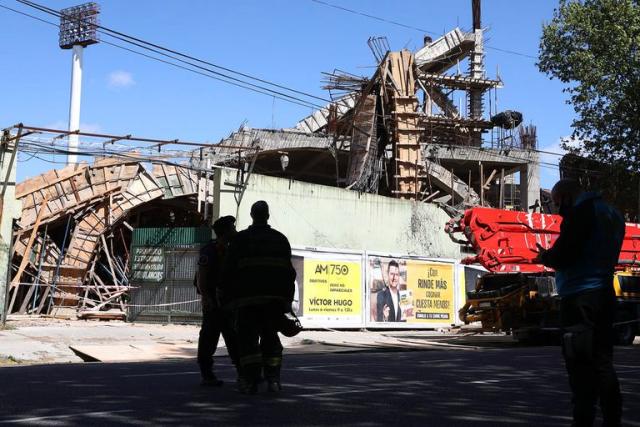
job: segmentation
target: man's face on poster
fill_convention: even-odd
[[[394,291],[398,289],[398,287],[400,280],[400,274],[399,267],[394,265],[390,265],[388,269],[388,283],[390,288]]]

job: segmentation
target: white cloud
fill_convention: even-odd
[[[125,71],[121,70],[117,70],[110,73],[108,77],[108,83],[109,87],[114,88],[124,88],[132,86],[136,83],[133,77],[132,73]]]

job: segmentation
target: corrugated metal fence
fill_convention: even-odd
[[[200,246],[208,241],[211,235],[208,228],[142,228],[133,230],[130,284],[135,287],[131,292],[127,317],[131,321],[179,323],[198,323],[201,319],[201,305],[193,282],[197,267]]]

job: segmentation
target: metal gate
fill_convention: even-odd
[[[196,270],[199,253],[197,250],[173,250],[169,249],[164,251],[165,261],[165,279],[158,283],[140,283],[138,288],[132,291],[129,305],[128,320],[135,321],[173,323],[199,323],[201,319],[201,304],[193,282]]]
[[[132,288],[128,309],[128,321],[171,323],[199,323],[202,317],[200,299],[195,287],[194,282],[199,255],[199,247],[203,242],[202,234],[196,233],[193,240],[167,243],[163,244],[153,241],[153,246],[149,245],[149,240],[132,247],[133,262],[136,261],[136,252],[146,254],[153,252],[153,262],[145,262],[144,256],[149,255],[141,255],[138,267],[132,266]],[[141,233],[149,234],[148,230]]]

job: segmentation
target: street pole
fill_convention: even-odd
[[[80,110],[82,82],[83,56],[83,45],[75,44],[72,49],[72,69],[71,86],[69,116],[69,124],[68,131],[73,132],[78,131],[80,127]],[[70,152],[67,156],[67,165],[76,164],[78,161],[77,150],[78,152],[78,134],[70,134],[68,137],[68,151]]]
[[[78,158],[79,135],[77,133],[80,129],[80,110],[83,63],[83,49],[92,44],[98,43],[97,27],[98,23],[99,6],[94,1],[76,6],[60,10],[59,41],[60,49],[72,50],[72,69],[69,114],[69,125],[68,129],[70,133],[67,138],[68,149],[67,160],[67,165],[77,164]]]

